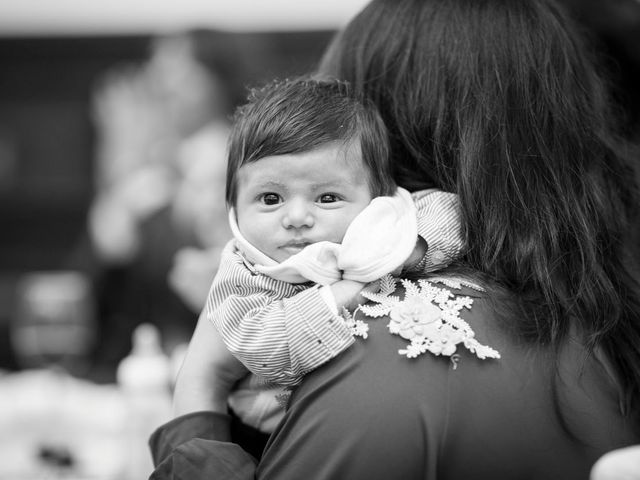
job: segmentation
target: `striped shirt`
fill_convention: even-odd
[[[271,278],[254,271],[237,248],[235,240],[231,240],[223,249],[219,269],[211,287],[206,306],[207,318],[214,323],[229,351],[252,372],[268,381],[286,386],[298,384],[304,375],[337,355],[353,343],[354,339],[349,330],[340,317],[333,313],[321,296],[318,285],[312,284],[292,284]]]
[[[427,242],[428,248],[424,257],[417,267],[413,269],[426,273],[442,269],[454,260],[461,256],[463,244],[460,219],[458,195],[436,190],[426,190],[412,193],[417,213],[418,234]]]

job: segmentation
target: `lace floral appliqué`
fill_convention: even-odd
[[[342,316],[344,320],[346,325],[351,331],[352,335],[366,339],[368,338],[368,334],[369,328],[368,324],[360,320],[354,319],[355,311],[353,315],[344,307],[342,309]]]
[[[493,358],[500,358],[500,354],[492,348],[481,344],[474,338],[475,334],[468,324],[458,315],[461,310],[471,308],[473,300],[466,296],[456,296],[449,290],[434,286],[434,282],[445,283],[440,277],[431,281],[422,279],[415,282],[404,279],[400,280],[405,291],[403,299],[394,294],[396,290],[396,279],[388,275],[380,279],[378,292],[363,291],[361,295],[376,304],[372,305],[360,305],[353,314],[345,313],[345,320],[355,336],[368,337],[368,324],[355,318],[358,311],[369,317],[376,318],[389,315],[390,321],[388,325],[390,333],[395,334],[409,341],[407,348],[399,350],[399,354],[414,358],[426,352],[438,355],[449,356],[457,360],[456,347],[461,344],[480,359]],[[459,288],[459,281],[445,282],[452,288]],[[483,290],[480,286],[463,283],[478,290]]]

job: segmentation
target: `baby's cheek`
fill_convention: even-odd
[[[338,243],[342,242],[347,231],[353,220],[359,212],[357,212],[354,214],[344,218],[344,221],[341,222],[339,226],[336,226],[336,238],[334,242]]]

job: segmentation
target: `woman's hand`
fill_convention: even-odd
[[[212,411],[226,414],[228,396],[235,383],[248,373],[245,367],[234,357],[228,351],[214,326],[208,321],[203,310],[200,316],[188,348],[186,356],[177,378],[174,393],[174,415],[178,416],[197,411]]]

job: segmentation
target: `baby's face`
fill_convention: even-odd
[[[354,147],[346,149],[340,144],[332,143],[315,150],[299,154],[270,156],[242,166],[237,175],[238,190],[235,208],[239,230],[250,243],[272,259],[281,262],[302,250],[307,245],[321,241],[341,242],[350,223],[369,203],[372,199],[368,182],[368,174],[361,158],[359,148]]]

